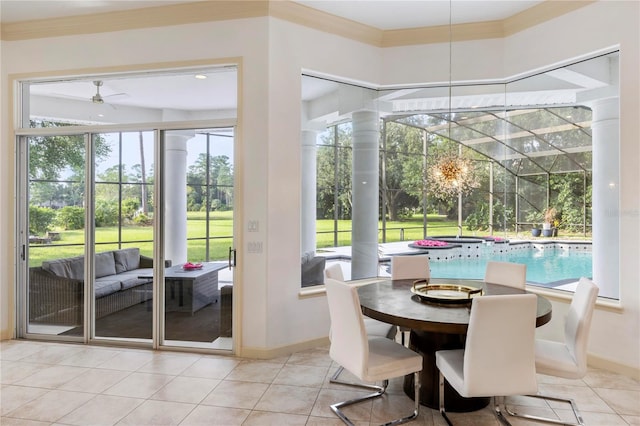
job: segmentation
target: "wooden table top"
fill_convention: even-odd
[[[470,315],[470,305],[438,304],[423,301],[420,297],[411,292],[414,280],[393,280],[387,279],[359,287],[358,292],[363,313],[372,318],[392,324],[417,330],[455,334],[466,334]],[[455,284],[476,287],[482,287],[485,295],[513,294],[526,293],[526,291],[506,286],[485,283],[477,280],[445,279],[431,279],[430,284]],[[538,294],[537,315],[536,326],[538,327],[550,321],[552,313],[551,302]]]

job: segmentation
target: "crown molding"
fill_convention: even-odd
[[[385,31],[369,26],[344,18],[340,17],[290,1],[270,1],[269,12],[270,16],[324,32],[333,34],[365,43],[376,46],[380,46]]]
[[[570,1],[548,0],[504,20],[464,24],[447,25],[397,30],[382,30],[324,12],[290,1],[262,0],[211,0],[114,12],[49,19],[27,21],[3,24],[0,33],[0,39],[7,41],[12,41],[107,32],[197,23],[269,16],[378,47],[390,47],[496,38],[503,38],[593,3],[598,0],[582,0]]]
[[[510,17],[503,21],[504,29],[504,36],[509,36],[534,26],[574,11],[590,4],[596,3],[598,0],[578,0],[572,1],[548,0]]]
[[[218,0],[214,1],[203,1],[104,13],[49,19],[45,19],[2,24],[1,35],[2,40],[10,41],[74,35],[111,32],[116,31],[197,23],[238,19],[266,16],[268,12],[268,2],[263,0]]]

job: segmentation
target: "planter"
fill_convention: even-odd
[[[542,230],[538,228],[532,228],[531,231],[532,236],[535,237],[539,237],[541,234]]]
[[[555,228],[551,228],[547,229],[543,229],[542,232],[543,237],[550,237],[554,236],[555,230]]]

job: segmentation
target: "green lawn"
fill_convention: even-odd
[[[30,246],[29,255],[29,266],[39,266],[43,260],[83,255],[84,230],[59,230],[61,239],[50,244],[39,245],[35,244]],[[208,260],[227,260],[228,250],[232,246],[233,222],[233,211],[210,213],[209,227],[211,236]],[[202,239],[206,233],[206,216],[204,212],[187,212],[187,236],[191,239],[188,243],[188,258],[192,261],[200,261],[207,260],[206,251],[206,240]],[[387,221],[386,242],[408,241],[417,240],[423,237],[421,216],[417,215],[405,221]],[[123,227],[121,237],[122,247],[139,247],[143,255],[152,256],[153,250],[153,228],[149,226],[132,226]],[[445,235],[456,235],[458,230],[456,221],[447,220],[445,216],[428,215],[428,236]],[[96,229],[97,252],[112,250],[119,248],[115,241],[119,240],[119,227],[101,227]],[[317,220],[317,248],[334,247],[333,235],[334,225],[333,220]],[[338,236],[338,246],[347,246],[351,244],[351,221],[346,220],[337,222]],[[561,231],[562,238],[572,238],[571,234]],[[463,228],[463,234],[468,235],[474,234]],[[476,235],[488,235],[488,232],[477,232]],[[382,232],[379,231],[379,241],[382,242]],[[575,235],[574,238],[579,238],[583,235]]]

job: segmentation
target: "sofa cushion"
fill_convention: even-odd
[[[78,280],[84,280],[84,256],[79,256],[77,257],[67,258],[50,260],[42,262],[42,268],[50,272],[55,275],[60,277]]]
[[[112,276],[106,276],[108,277],[96,278],[94,285],[94,292],[96,298],[100,298],[111,294],[120,291],[121,287],[121,282],[116,279]]]
[[[131,271],[139,268],[140,260],[140,253],[139,248],[129,248],[125,249],[117,250],[113,252],[115,261],[115,269],[117,274],[127,271]]]
[[[98,278],[116,274],[116,269],[113,251],[107,251],[109,252],[95,253],[95,277]]]
[[[143,284],[151,282],[151,278],[153,270],[151,269],[139,269],[137,270],[124,272],[110,278],[118,280],[120,281],[122,290],[124,290]],[[144,278],[138,278],[140,277],[146,277]]]

